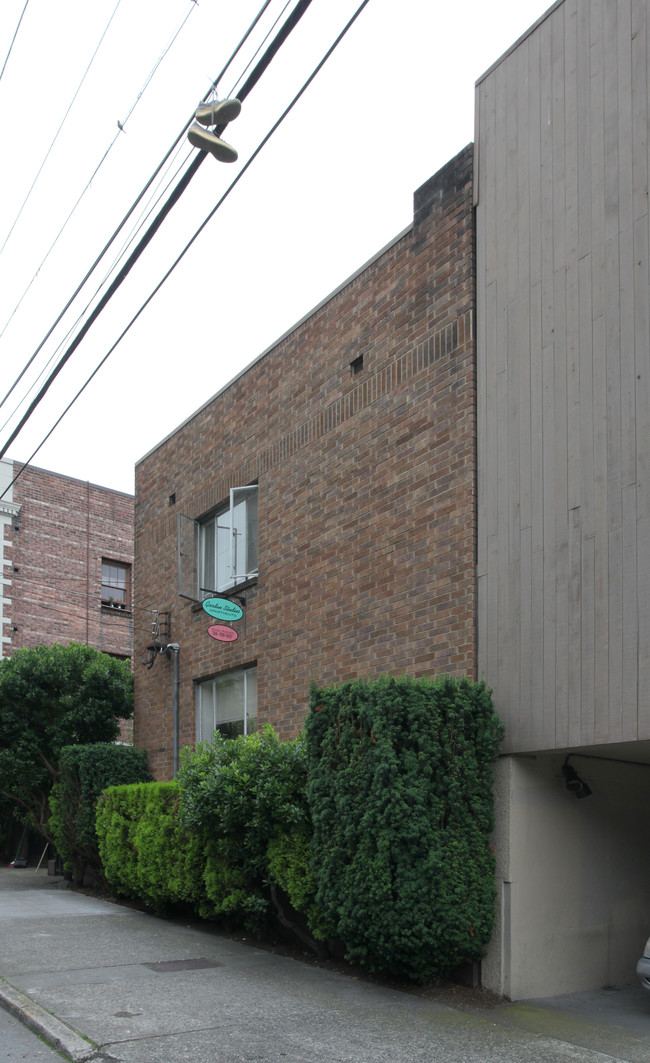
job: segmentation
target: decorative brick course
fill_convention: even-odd
[[[441,671],[475,676],[475,428],[474,283],[471,148],[467,148],[415,193],[414,226],[141,461],[136,468],[136,657],[146,644],[151,607],[171,612],[171,640],[180,643],[180,745],[192,744],[195,736],[194,682],[243,664],[258,662],[258,722],[270,722],[285,738],[297,733],[306,714],[310,679],[324,683],[387,672],[426,675]],[[225,500],[230,487],[259,482],[259,580],[247,589],[246,635],[225,645],[208,638],[206,613],[177,595],[176,514],[199,517]],[[172,773],[173,663],[161,656],[149,671],[136,665],[135,743],[148,749],[152,770],[162,779]],[[351,365],[362,354],[364,366],[355,373]]]

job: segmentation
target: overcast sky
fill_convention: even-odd
[[[233,190],[178,267],[34,459],[35,465],[116,489],[134,491],[134,463],[412,221],[412,193],[473,138],[475,80],[550,6],[542,0],[465,0],[464,4],[421,0],[370,0],[338,49]],[[4,146],[0,219],[0,391],[3,398],[263,6],[258,0],[49,0],[1,0],[0,19],[0,127]],[[306,14],[223,137],[239,150],[239,162],[226,166],[209,157],[122,287],[91,330],[5,456],[25,462],[211,210],[358,7],[360,0],[313,0]],[[147,198],[0,411],[0,441],[3,445],[25,409],[25,396],[51,359],[59,357],[126,242],[193,151],[184,139],[153,199]],[[220,98],[241,84],[246,66],[286,4],[275,0],[219,84]]]

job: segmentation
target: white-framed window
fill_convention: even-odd
[[[253,665],[247,667],[235,669],[196,684],[196,725],[197,741],[207,741],[217,729],[226,739],[251,733],[257,730],[257,667]]]
[[[181,596],[200,601],[215,593],[222,593],[258,575],[258,489],[257,484],[231,489],[228,502],[204,518],[198,520],[179,514],[178,521],[178,592]]]
[[[129,564],[102,559],[102,574],[101,603],[117,609],[125,610],[130,608],[131,572],[131,568]]]

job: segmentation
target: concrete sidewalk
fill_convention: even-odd
[[[71,1059],[139,1063],[332,1063],[540,1063],[606,1063],[613,1060],[644,1063],[650,1058],[650,1001],[640,987],[480,1010],[454,1010],[430,999],[382,987],[223,938],[199,926],[169,922],[64,888],[61,882],[31,869],[0,870],[0,1001]]]

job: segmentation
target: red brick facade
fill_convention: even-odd
[[[132,578],[133,554],[133,496],[32,467],[26,467],[12,488],[11,503],[5,499],[4,526],[3,636],[2,655],[9,656],[16,648],[73,641],[85,643],[110,654],[133,657],[132,579],[124,609],[102,605],[102,560],[112,561],[128,567]],[[5,475],[15,475],[21,468],[21,464],[3,462]]]
[[[257,662],[259,725],[270,722],[283,737],[296,734],[307,712],[310,679],[325,684],[384,673],[430,675],[440,671],[475,676],[475,441],[474,272],[471,152],[468,147],[415,193],[414,225],[138,464],[136,471],[136,605],[171,613],[170,640],[179,643],[180,747],[195,741],[195,682],[245,664]],[[199,518],[227,499],[230,487],[259,483],[259,577],[247,588],[246,627],[236,642],[224,645],[206,635],[210,621],[202,609],[177,595],[177,513]],[[149,671],[136,665],[135,743],[148,749],[151,769],[161,778],[171,775],[173,742],[173,664],[162,656]]]

